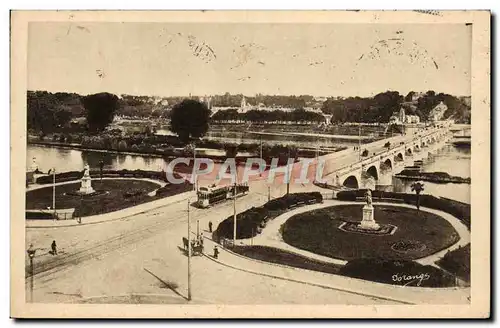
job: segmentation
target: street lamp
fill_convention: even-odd
[[[190,216],[190,199],[188,199],[187,209],[188,225],[188,276],[188,301],[191,301],[192,298],[191,293],[191,258],[192,254],[191,245],[191,237]]]
[[[34,249],[32,244],[31,244],[27,251],[28,256],[30,260],[30,302],[33,302],[33,298],[34,280],[34,271],[33,260],[35,255],[36,249]]]
[[[55,167],[52,168],[53,180],[53,200],[52,204],[53,214],[53,220],[57,219],[56,218],[56,210],[55,203],[56,195],[55,197],[56,183],[56,172]]]

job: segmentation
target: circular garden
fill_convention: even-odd
[[[119,179],[106,179],[101,181],[97,180],[92,180],[92,187],[96,190],[95,194],[80,196],[74,193],[79,190],[81,184],[79,181],[74,183],[56,185],[55,192],[57,209],[66,209],[75,208],[74,216],[86,216],[106,213],[137,205],[158,199],[179,192],[173,188],[170,192],[150,196],[150,192],[160,189],[163,191],[167,186],[160,188],[160,184],[143,180]],[[26,192],[26,210],[44,210],[52,206],[53,198],[53,189],[50,185],[43,188],[33,190]]]
[[[412,260],[431,255],[454,244],[459,240],[459,236],[451,224],[443,218],[435,214],[410,208],[404,207],[381,205],[375,206],[374,217],[377,223],[392,225],[397,227],[394,234],[381,236],[342,231],[339,227],[343,222],[359,222],[362,217],[362,205],[339,205],[320,209],[296,215],[287,220],[282,228],[283,240],[292,246],[318,254],[334,258],[350,261],[355,259],[380,258],[388,260]]]

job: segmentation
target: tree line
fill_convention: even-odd
[[[299,122],[303,121],[312,122],[325,122],[325,117],[321,114],[300,109],[296,109],[292,111],[288,112],[281,110],[266,111],[264,110],[250,110],[244,113],[238,113],[238,109],[234,108],[226,110],[221,110],[215,113],[211,118],[214,121],[236,121],[259,122],[261,123],[266,122],[279,122],[286,121]]]
[[[323,103],[322,112],[332,115],[332,122],[338,123],[349,122],[363,122],[367,123],[384,122],[388,122],[391,116],[395,112],[399,112],[400,108],[404,106],[406,115],[415,115],[419,116],[421,121],[427,121],[433,109],[442,101],[448,108],[444,113],[443,118],[452,118],[461,123],[470,123],[470,107],[466,102],[461,99],[451,95],[442,93],[437,94],[431,90],[418,97],[416,101],[412,99],[415,92],[409,92],[405,97],[396,91],[388,91],[378,94],[373,97],[351,97],[340,99],[329,98]]]

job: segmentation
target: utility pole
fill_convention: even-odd
[[[187,210],[188,218],[188,298],[189,302],[192,299],[191,294],[191,251],[192,253],[191,244],[191,240],[190,221],[190,201],[188,198],[188,206]]]
[[[271,200],[270,187],[269,185],[268,188],[268,202]]]
[[[56,185],[55,187],[56,181],[56,175],[55,166],[53,169],[53,204],[52,205],[53,209],[53,220],[57,219],[56,218],[56,214],[55,195]]]
[[[361,121],[358,126],[358,157],[360,161],[361,159]]]
[[[199,239],[200,234],[199,229],[199,220],[197,220],[197,238]]]
[[[33,249],[32,245],[31,244],[27,251],[29,259],[30,259],[30,297],[29,301],[32,302],[33,302],[33,298],[34,280],[34,267],[33,260],[35,255],[36,249]]]
[[[193,173],[194,177],[193,182],[194,182],[193,187],[195,192],[197,189],[197,177],[195,165],[196,161],[196,147],[197,146],[193,145],[193,156],[194,160],[193,167]]]
[[[233,229],[233,247],[237,246],[236,245],[236,241],[237,225],[236,205],[236,180],[234,184],[233,199],[233,218],[234,222]]]
[[[287,180],[287,190],[286,194],[288,195],[290,190],[290,177],[291,173],[289,167],[290,151],[289,145],[288,147],[288,151],[287,168],[287,176],[286,174]]]
[[[263,157],[262,150],[262,136],[260,136],[260,157],[261,161]]]

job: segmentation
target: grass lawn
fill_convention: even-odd
[[[398,230],[392,235],[378,236],[341,231],[338,227],[343,221],[360,222],[362,215],[362,205],[339,205],[299,214],[292,217],[282,227],[283,240],[290,245],[322,255],[345,260],[351,260],[361,258],[381,258],[389,260],[412,260],[430,255],[455,243],[459,238],[458,234],[446,220],[436,215],[414,209],[392,206],[375,206],[374,218],[379,223],[396,225]],[[426,245],[425,249],[417,249],[406,252],[397,252],[390,247],[394,244],[403,241],[410,241]]]
[[[69,195],[65,193],[78,191],[82,183],[78,182],[56,186],[56,209],[62,209],[75,208],[75,216],[86,216],[111,212],[151,201],[176,194],[183,191],[176,185],[172,185],[171,192],[165,192],[160,196],[149,196],[148,193],[159,188],[161,186],[149,181],[118,179],[111,180],[92,180],[92,186],[96,191],[101,189],[109,193],[92,196],[84,196],[82,202],[79,196]],[[52,187],[47,187],[26,192],[26,209],[47,209],[48,206],[52,207]],[[132,191],[137,194],[127,197],[126,193]]]
[[[437,262],[438,265],[443,268],[449,272],[454,274],[461,278],[467,282],[470,282],[470,243],[465,246],[457,249],[453,251],[447,253],[442,259]]]

